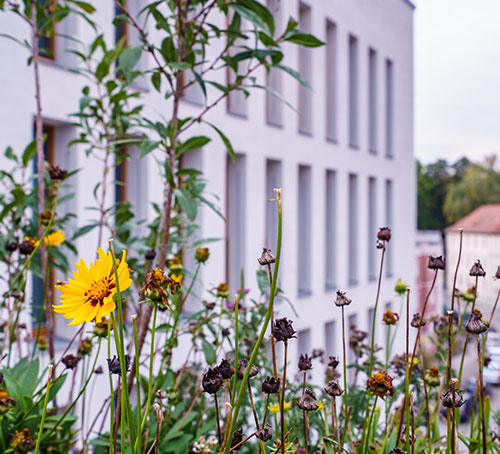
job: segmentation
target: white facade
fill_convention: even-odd
[[[317,0],[311,1],[283,0],[268,2],[276,10],[277,24],[284,28],[289,16],[298,19],[303,30],[312,32],[327,45],[318,49],[298,49],[296,45],[285,44],[285,64],[302,72],[315,90],[307,91],[286,74],[272,74],[268,82],[299,110],[299,115],[262,91],[254,91],[248,100],[233,95],[228,103],[221,103],[207,115],[207,120],[217,124],[228,136],[238,154],[237,164],[229,164],[224,146],[208,127],[191,131],[213,136],[211,144],[188,157],[190,164],[201,169],[209,183],[207,190],[221,197],[219,203],[228,218],[228,226],[208,208],[202,208],[200,238],[225,238],[228,231],[231,239],[210,244],[211,259],[203,274],[205,287],[214,287],[228,279],[234,293],[241,267],[245,269],[245,285],[255,291],[257,260],[263,246],[275,249],[275,205],[265,201],[274,197],[272,187],[283,187],[283,248],[281,286],[300,316],[296,317],[285,302],[278,303],[279,314],[293,319],[299,342],[291,343],[290,356],[297,359],[299,351],[310,353],[313,348],[325,348],[327,355],[341,354],[340,310],[333,305],[336,289],[344,290],[353,301],[345,314],[362,329],[369,332],[375,297],[380,253],[375,247],[377,229],[388,224],[394,233],[388,247],[378,318],[380,322],[387,303],[396,311],[400,306],[393,289],[399,276],[411,285],[414,277],[414,235],[416,220],[415,167],[413,155],[413,5],[405,0]],[[68,115],[77,111],[82,86],[87,82],[68,70],[75,62],[63,52],[65,42],[58,38],[55,62],[42,62],[41,69],[43,115],[46,123],[56,126],[56,162],[69,169],[82,169],[73,180],[75,198],[71,203],[79,226],[86,225],[93,214],[84,208],[94,205],[92,190],[101,177],[101,164],[77,146],[68,151],[65,144],[77,135]],[[19,153],[32,139],[35,107],[32,67],[26,67],[27,53],[18,44],[3,38],[0,43],[4,66],[0,72],[0,151],[10,145]],[[160,176],[152,156],[140,162],[135,183],[137,201],[160,202],[162,196]],[[113,43],[114,1],[94,1],[97,18],[109,43]],[[168,115],[169,103],[144,84],[143,99],[148,115]],[[25,25],[12,15],[0,14],[0,31],[20,38],[29,36]],[[94,260],[98,237],[92,232],[75,244],[85,260]],[[64,26],[85,42],[93,38],[93,33],[84,22],[73,17]],[[200,110],[198,93],[190,93],[191,102],[182,103],[182,114],[194,114]],[[385,333],[377,319],[377,343],[383,346]],[[225,72],[217,72],[212,79],[224,81]],[[267,83],[263,70],[257,74],[260,83]],[[141,63],[146,68],[149,62],[146,56]],[[110,187],[110,204],[114,192]]]

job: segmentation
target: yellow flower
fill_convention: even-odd
[[[91,263],[89,268],[83,259],[75,265],[78,271],[73,271],[73,279],[69,279],[67,283],[58,283],[55,287],[63,293],[60,306],[53,305],[55,312],[63,314],[65,318],[74,319],[69,325],[78,325],[84,322],[89,322],[94,320],[99,323],[116,308],[113,297],[116,293],[116,284],[111,252],[106,253],[101,247],[98,251],[99,257],[95,263]],[[131,286],[131,281],[128,266],[125,260],[125,250],[123,254],[121,261],[117,262],[117,267],[120,291],[124,291]]]
[[[44,241],[44,242],[46,246],[56,246],[64,242],[65,238],[65,234],[59,230],[56,231],[45,236]]]
[[[271,403],[269,406],[269,410],[273,413],[277,413],[280,412],[280,407],[279,403]],[[284,403],[284,410],[287,411],[291,409],[292,403],[293,402],[289,401]]]

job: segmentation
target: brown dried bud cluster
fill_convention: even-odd
[[[239,445],[238,447],[236,448],[231,448],[237,450],[239,450],[240,449],[242,445],[240,445],[239,444],[243,441],[244,437],[243,429],[241,428],[234,432],[233,437],[232,445],[233,447],[237,445]]]
[[[242,380],[246,372],[248,365],[248,361],[245,359],[243,359],[239,361],[237,369],[237,377]],[[252,365],[250,370],[249,377],[250,379],[258,374],[259,370],[256,365]]]
[[[335,301],[335,305],[339,307],[340,307],[351,304],[352,301],[346,296],[346,293],[339,290],[337,292],[337,296]]]
[[[327,394],[333,397],[335,397],[339,396],[343,394],[343,390],[338,380],[330,380],[326,387],[324,389]]]
[[[443,395],[441,400],[444,407],[449,408],[455,408],[460,407],[464,404],[464,400],[461,395],[462,391],[460,390],[456,391],[454,387],[457,382],[458,381],[455,379],[450,380],[450,385],[447,391]]]
[[[74,369],[77,365],[81,358],[72,354],[68,354],[62,358],[61,362],[65,365],[67,369]]]
[[[327,363],[328,367],[330,367],[336,369],[340,363],[338,358],[333,356],[330,356]]]
[[[55,181],[61,181],[65,179],[68,173],[68,171],[64,169],[61,168],[57,165],[50,164],[48,169],[49,173],[51,179]]]
[[[259,439],[265,442],[269,441],[272,437],[273,434],[271,425],[267,424],[265,424],[265,426],[256,431],[255,436]]]
[[[280,378],[275,379],[274,377],[267,377],[263,382],[261,386],[261,389],[263,393],[268,394],[274,394],[279,392],[280,386]]]
[[[145,298],[161,305],[165,307],[170,306],[170,304],[168,300],[169,294],[175,295],[181,285],[172,278],[165,275],[163,269],[157,268],[146,275],[146,285],[140,290],[143,294]]]
[[[428,264],[428,268],[434,270],[445,270],[446,266],[446,259],[441,256],[436,257],[430,256],[429,255]]]
[[[275,320],[272,326],[272,334],[276,341],[281,341],[286,342],[290,339],[295,337],[296,332],[293,328],[293,322],[286,318],[281,318]]]
[[[313,411],[318,409],[319,407],[315,394],[309,388],[305,388],[303,393],[301,397],[298,402],[298,404],[299,408],[305,411]]]
[[[275,257],[270,248],[263,248],[263,250],[260,257],[257,259],[259,264],[263,266],[269,265],[275,263]]]
[[[216,369],[221,375],[223,379],[227,380],[231,378],[234,374],[234,368],[230,362],[225,359],[222,359],[220,364],[216,368]]]
[[[471,334],[475,334],[478,335],[488,330],[489,324],[484,318],[480,310],[476,308],[471,312],[469,320],[466,326],[466,330]]]
[[[14,252],[17,248],[18,246],[17,241],[13,240],[15,241],[8,241],[5,243],[5,247],[6,251],[10,253]]]
[[[407,452],[400,448],[397,447],[389,451],[389,454],[407,454]]]
[[[399,320],[399,315],[387,309],[383,315],[383,323],[385,323],[387,325],[395,325]]]
[[[299,370],[302,371],[306,371],[312,369],[312,362],[310,357],[306,354],[301,354],[299,358],[298,365]]]
[[[153,250],[148,250],[144,255],[145,260],[151,261],[155,259],[156,255],[156,252]]]
[[[476,277],[483,277],[487,274],[486,273],[480,261],[481,260],[477,260],[471,268],[469,272],[469,276]]]
[[[223,378],[219,371],[215,369],[209,368],[207,372],[203,375],[202,380],[202,387],[204,391],[210,394],[215,394],[222,386],[223,382]]]
[[[33,252],[35,248],[35,244],[33,240],[31,239],[25,239],[24,241],[19,244],[19,252],[23,255],[29,255]]]
[[[377,239],[381,241],[385,241],[388,242],[390,241],[392,235],[391,230],[389,227],[381,227],[383,228],[379,228],[379,230],[377,234]]]
[[[107,358],[108,367],[109,371],[113,374],[120,375],[121,373],[121,365],[120,360],[115,354],[112,359]],[[130,357],[129,355],[125,355],[125,372],[129,372],[130,366]]]
[[[416,328],[425,326],[427,322],[426,321],[426,320],[422,318],[420,313],[415,313],[410,323],[411,326]]]

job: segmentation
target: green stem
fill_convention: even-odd
[[[109,454],[113,453],[113,447],[114,441],[113,443],[114,423],[114,392],[113,381],[111,371],[108,372],[109,377],[110,391],[110,423],[109,440],[109,444],[108,448]],[[111,324],[108,320],[107,346],[108,348],[108,358],[111,358]]]
[[[276,292],[278,273],[281,255],[282,235],[282,213],[281,190],[274,190],[277,194],[278,212],[278,234],[275,265],[273,274],[273,278],[266,316],[258,338],[248,362],[248,365],[245,373],[240,385],[231,423],[227,442],[224,448],[224,454],[228,454],[231,446],[235,427],[236,426],[239,412],[251,369],[255,361],[259,349],[267,330],[273,309],[275,296]],[[233,391],[235,394],[236,390]]]
[[[235,349],[234,369],[237,370],[239,359],[239,296],[235,294],[235,346],[234,351]],[[233,383],[231,399],[231,408],[233,408],[236,395],[237,379],[237,375],[235,372],[233,379]],[[265,420],[264,423],[265,426]]]
[[[372,428],[374,414],[376,409],[376,405],[378,397],[379,396],[375,395],[375,399],[373,405],[371,413],[369,420],[366,436],[364,442],[363,453],[366,453],[367,451],[370,438],[371,426]]]
[[[53,366],[52,364],[48,366],[48,378],[45,397],[42,414],[40,424],[38,435],[35,448],[35,454],[38,454],[42,438],[42,434],[46,415],[50,389],[51,380],[52,376]]]
[[[349,418],[348,405],[348,391],[347,368],[346,341],[345,323],[345,319],[344,306],[341,307],[342,313],[342,331],[343,353],[343,367],[344,389],[344,395],[343,399],[344,403],[344,427],[341,440],[340,441],[340,446],[339,450],[342,451],[347,431],[348,431],[348,422]]]
[[[140,376],[139,372],[140,366],[139,361],[139,357],[137,357],[135,362],[136,366],[136,383],[137,405],[137,427],[140,428],[141,426],[141,403]],[[132,319],[133,327],[134,343],[134,347],[137,355],[138,353],[138,347],[137,324],[137,316],[133,314]],[[140,453],[141,451],[141,432],[139,431],[136,442],[137,444],[137,452]]]
[[[45,307],[48,289],[49,282],[50,280],[49,275],[50,277],[50,271],[48,271],[45,279],[44,286],[42,301],[41,306],[41,311],[38,320],[37,325],[37,329],[35,337],[33,349],[32,354],[32,360],[34,359],[38,344],[41,328],[42,323],[45,312]],[[46,270],[49,270],[50,250],[50,246],[47,246],[46,251]]]

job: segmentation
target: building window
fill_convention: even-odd
[[[376,218],[377,208],[376,179],[375,177],[370,177],[368,181],[368,211],[367,215],[368,221],[367,229],[368,237],[368,279],[371,281],[376,279],[376,246],[377,224]]]
[[[232,89],[227,97],[227,109],[228,113],[244,118],[247,118],[247,103],[245,93],[240,89]],[[227,82],[228,86],[233,85],[241,75],[243,70],[242,66],[248,63],[244,61],[238,63],[236,72],[232,69],[228,67],[227,70]],[[233,56],[242,50],[240,47],[245,45],[245,41],[237,38],[229,50],[229,54]],[[244,29],[246,25],[245,21],[242,19],[240,28]]]
[[[349,50],[348,57],[349,61],[348,65],[349,75],[348,79],[349,87],[349,145],[354,148],[358,148],[359,144],[358,133],[359,126],[358,124],[359,120],[358,115],[359,117],[358,106],[359,100],[358,65],[358,39],[352,35],[349,35]]]
[[[268,124],[279,127],[283,126],[283,103],[275,96],[266,90],[266,120]],[[282,71],[276,68],[272,68],[267,76],[267,87],[278,95],[282,95]],[[267,0],[267,6],[269,10],[273,15],[275,23],[275,30],[278,35],[281,32],[282,24],[282,13],[280,9],[280,4],[279,0]]]
[[[312,95],[311,90],[299,83],[298,104],[298,114],[299,122],[298,129],[301,134],[312,135]],[[307,81],[311,81],[312,69],[312,62],[311,49],[305,46],[299,46],[298,51],[298,66],[299,72]],[[307,33],[311,33],[311,11],[310,7],[300,2],[299,13],[299,25],[301,30]]]
[[[337,354],[336,335],[337,335],[336,330],[336,321],[330,321],[325,324],[325,351],[327,359],[331,356],[335,356]]]
[[[335,24],[327,19],[326,26],[326,139],[332,141],[336,142],[338,138],[337,135],[337,29]]]
[[[386,211],[385,215],[386,219],[386,224],[392,229],[394,234],[393,221],[393,184],[391,180],[386,180],[385,189],[385,199]],[[395,244],[391,244],[392,247],[387,247],[385,268],[386,272],[386,277],[392,277],[393,273],[393,254],[392,250]]]
[[[375,50],[369,48],[368,63],[369,76],[368,79],[368,99],[369,103],[368,114],[369,135],[368,139],[369,145],[369,150],[372,154],[377,152],[377,55]]]
[[[122,39],[124,47],[129,45],[129,23],[125,20],[118,20],[115,24],[114,35],[115,33],[115,45],[119,43]],[[121,7],[116,2],[114,5],[114,14],[115,18],[118,16],[123,16],[124,13]],[[123,3],[128,7],[126,0]]]
[[[56,50],[56,23],[53,19],[45,20],[45,17],[50,17],[54,12],[57,1],[55,0],[37,0],[37,4],[41,5],[42,17],[39,21],[38,33],[39,33],[38,41],[39,55],[44,58],[51,60],[55,60]]]
[[[127,171],[128,165],[127,160],[128,152],[126,146],[116,152],[115,157],[115,203],[117,207],[127,201]]]
[[[393,64],[390,59],[386,60],[385,70],[386,100],[385,98],[386,121],[386,153],[387,157],[393,157],[393,107],[394,103],[393,98],[394,87]]]
[[[331,170],[326,170],[325,205],[325,277],[325,290],[328,291],[335,290],[337,285],[336,266],[337,247],[336,242],[337,237],[336,224],[337,199],[336,192],[336,172]]]
[[[306,329],[298,332],[297,336],[298,338],[298,351],[299,355],[302,354],[310,354],[311,350],[311,334],[310,329]]]
[[[374,310],[374,308],[371,308],[367,310],[367,325],[368,339],[371,339],[372,334],[373,330],[372,331],[373,326]],[[376,338],[375,340],[375,345],[376,343]]]
[[[273,189],[276,188],[281,188],[282,184],[282,170],[281,161],[273,160],[267,160],[266,165],[266,195],[265,204],[266,209],[265,230],[265,247],[267,247],[274,251],[276,250],[278,227],[278,216],[276,208],[274,204],[267,202],[271,199],[275,199],[276,195]]]
[[[351,173],[349,176],[348,188],[349,192],[348,197],[348,282],[350,286],[358,285],[358,183],[357,176]]]
[[[234,294],[240,287],[241,273],[244,268],[245,263],[246,225],[246,159],[244,155],[238,154],[234,163],[228,155],[227,166],[226,191],[226,269],[226,280],[229,286],[230,294]]]
[[[310,166],[299,166],[298,185],[298,268],[298,297],[311,295],[311,271],[312,267],[311,256],[311,202],[312,204],[311,190],[312,180]]]

